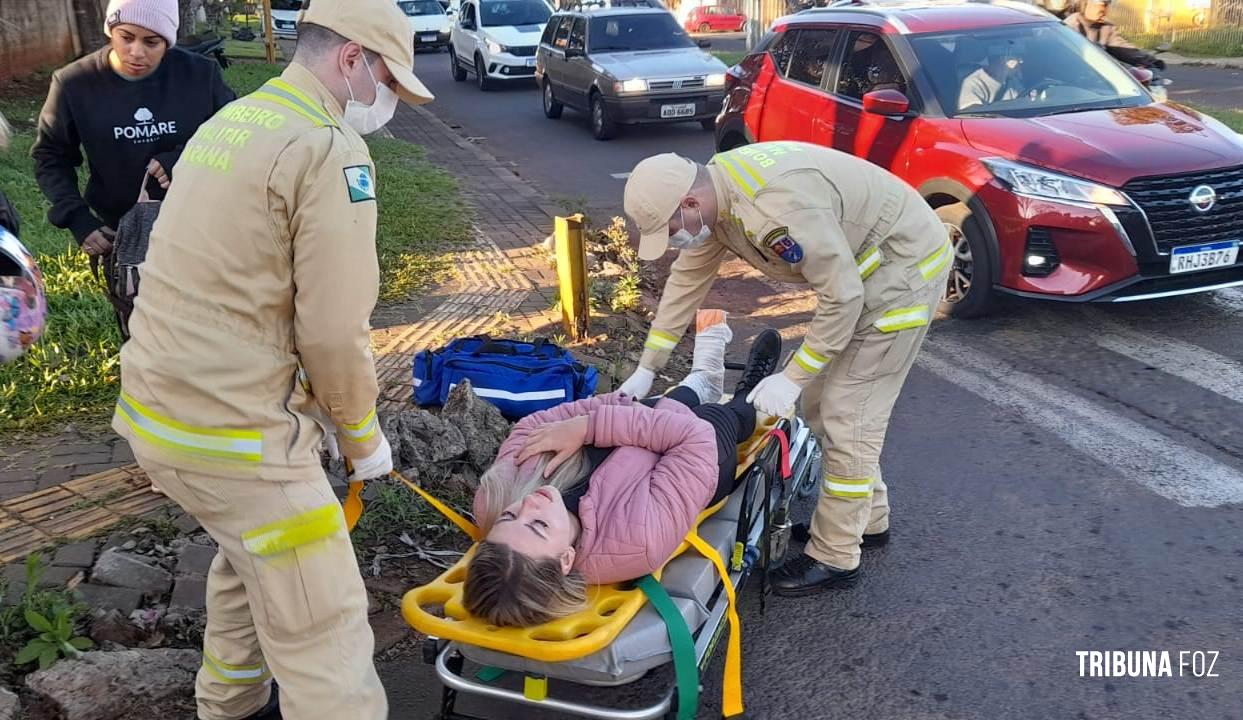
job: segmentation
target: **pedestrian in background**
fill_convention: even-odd
[[[174,166],[187,141],[204,121],[237,96],[225,83],[217,62],[175,47],[179,24],[177,0],[110,0],[105,18],[105,32],[110,44],[56,71],[38,122],[37,137],[32,150],[38,185],[51,204],[47,219],[56,227],[70,230],[83,252],[94,257],[109,253],[119,219],[134,205],[144,184],[152,178],[151,198],[161,200],[172,179]],[[85,193],[80,192],[77,171],[85,160],[88,172]]]

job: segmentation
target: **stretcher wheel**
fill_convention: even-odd
[[[425,663],[429,665],[434,665],[439,652],[439,646],[436,638],[432,637],[428,637],[423,640],[421,648],[422,652],[422,658]]]

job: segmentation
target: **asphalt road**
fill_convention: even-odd
[[[893,510],[891,545],[864,553],[864,578],[852,589],[799,600],[773,598],[761,616],[754,591],[743,594],[744,677],[749,718],[814,720],[1113,720],[1243,719],[1243,335],[1243,289],[1137,304],[1083,307],[1012,300],[990,320],[937,322],[896,408],[883,459]],[[700,156],[709,151],[707,135],[693,126],[632,133],[609,143],[597,143],[575,119],[545,120],[533,89],[482,95],[472,86],[451,83],[445,57],[419,57],[419,70],[439,98],[432,108],[555,195],[585,194],[603,207],[615,207],[622,183],[610,177],[648,153],[672,150]],[[792,345],[802,335],[812,305],[805,292],[769,284],[737,264],[728,266],[711,299],[740,319],[731,355],[744,357],[747,338],[761,325],[777,326]],[[411,657],[381,667],[396,720],[433,718],[441,691],[428,667]],[[1170,652],[1174,677],[1081,677],[1078,651],[1143,650]],[[1216,653],[1215,677],[1192,677],[1192,667],[1178,668],[1182,651]],[[1174,69],[1175,82],[1210,76],[1218,98],[1238,90],[1221,71]],[[489,718],[557,718],[464,700],[459,707]],[[702,718],[719,717],[719,656],[706,681]],[[623,701],[659,682],[621,691]]]

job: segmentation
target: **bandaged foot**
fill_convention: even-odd
[[[694,390],[702,403],[718,403],[723,393],[725,370],[725,355],[726,347],[732,339],[732,331],[726,323],[727,313],[722,310],[699,310],[696,317],[696,332],[691,373],[678,384]]]

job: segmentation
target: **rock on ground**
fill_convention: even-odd
[[[113,548],[102,553],[96,563],[90,579],[94,583],[129,588],[155,595],[161,595],[168,592],[172,584],[173,578],[169,572],[153,565],[149,559],[141,557]]]
[[[17,695],[4,688],[0,688],[0,720],[17,720],[22,717],[20,701]]]
[[[201,663],[199,651],[160,649],[156,650],[129,650],[114,652],[89,652],[74,660],[63,660],[50,668],[27,676],[26,683],[29,689],[64,720],[116,720],[137,707],[150,706],[174,697],[192,694],[195,675]]]
[[[423,467],[456,459],[466,453],[467,447],[461,432],[446,421],[425,410],[402,410],[383,419],[385,433],[394,451],[394,468]]]
[[[480,471],[491,465],[502,443],[509,433],[510,426],[495,406],[475,394],[467,380],[451,389],[441,414],[441,419],[459,431],[465,442],[467,458],[472,466]]]

